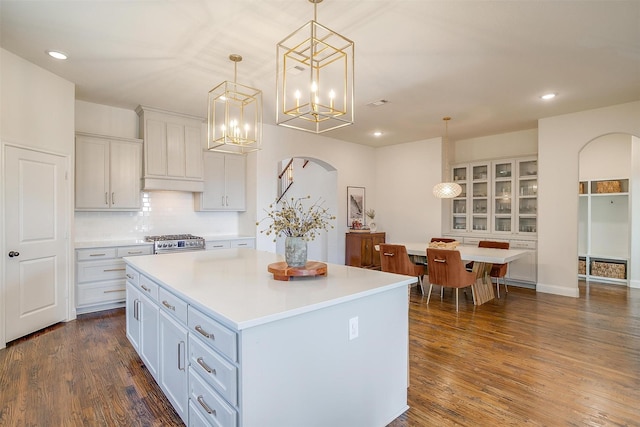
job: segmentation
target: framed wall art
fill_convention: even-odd
[[[364,219],[365,215],[365,187],[355,187],[347,186],[347,223],[348,227],[352,227],[355,221],[359,222],[361,228],[365,223]]]

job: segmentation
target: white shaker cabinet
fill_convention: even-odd
[[[136,110],[140,118],[140,135],[144,142],[144,181],[143,190],[168,190],[201,192],[203,188],[203,165],[202,150],[203,144],[201,135],[202,119],[196,117],[155,109],[148,107],[139,106]]]
[[[130,283],[127,283],[127,305],[133,307],[133,310],[127,312],[126,325],[126,335],[134,347],[138,352],[148,370],[157,381],[159,372],[158,338],[159,310],[157,305],[140,290]],[[156,289],[157,294],[157,284]]]
[[[246,210],[246,180],[245,176],[246,172],[246,158],[240,155],[219,153],[216,152],[204,151],[204,191],[194,195],[194,205],[196,211],[242,211]]]
[[[141,185],[140,181],[142,164],[142,140],[119,138],[80,133],[76,133],[75,185],[76,189],[75,208],[79,211],[98,211],[109,210],[132,211],[139,210],[141,206]]]
[[[160,375],[159,379],[161,388],[182,420],[188,425],[188,373],[187,369],[188,363],[187,345],[188,339],[188,330],[184,327],[162,309],[160,312],[159,329]]]

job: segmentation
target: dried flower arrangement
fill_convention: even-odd
[[[321,230],[328,231],[329,227],[334,228],[329,222],[336,219],[331,215],[326,208],[321,205],[325,202],[319,199],[307,209],[305,209],[302,201],[312,197],[308,196],[307,197],[286,199],[277,204],[278,208],[274,210],[274,204],[269,205],[269,210],[264,209],[268,216],[255,224],[259,226],[262,221],[272,221],[266,229],[259,231],[267,235],[274,234],[274,242],[276,237],[283,235],[289,237],[302,237],[308,241],[314,240],[319,234]]]
[[[372,209],[367,209],[365,212],[366,216],[372,220],[375,219],[376,214],[375,209],[370,208]]]

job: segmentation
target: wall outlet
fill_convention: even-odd
[[[354,317],[349,319],[349,340],[352,340],[358,337],[359,334],[358,317]]]

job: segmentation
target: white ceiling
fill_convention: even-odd
[[[640,1],[588,1],[386,0],[326,0],[318,5],[318,22],[355,41],[356,124],[324,135],[375,147],[442,136],[444,132],[443,116],[452,116],[448,134],[454,140],[534,128],[541,118],[633,101],[640,99]],[[102,0],[44,1],[0,0],[0,46],[76,84],[76,99],[130,109],[140,104],[205,117],[208,91],[225,80],[233,80],[233,64],[227,57],[234,52],[245,58],[238,66],[238,82],[263,90],[265,123],[275,123],[275,93],[276,43],[313,18],[313,5],[306,0]],[[70,54],[67,61],[54,60],[44,54],[47,49],[58,49]],[[547,92],[558,92],[556,100],[544,102],[538,97]],[[378,108],[365,105],[381,98],[390,102]],[[371,135],[374,130],[385,132],[380,139]]]

